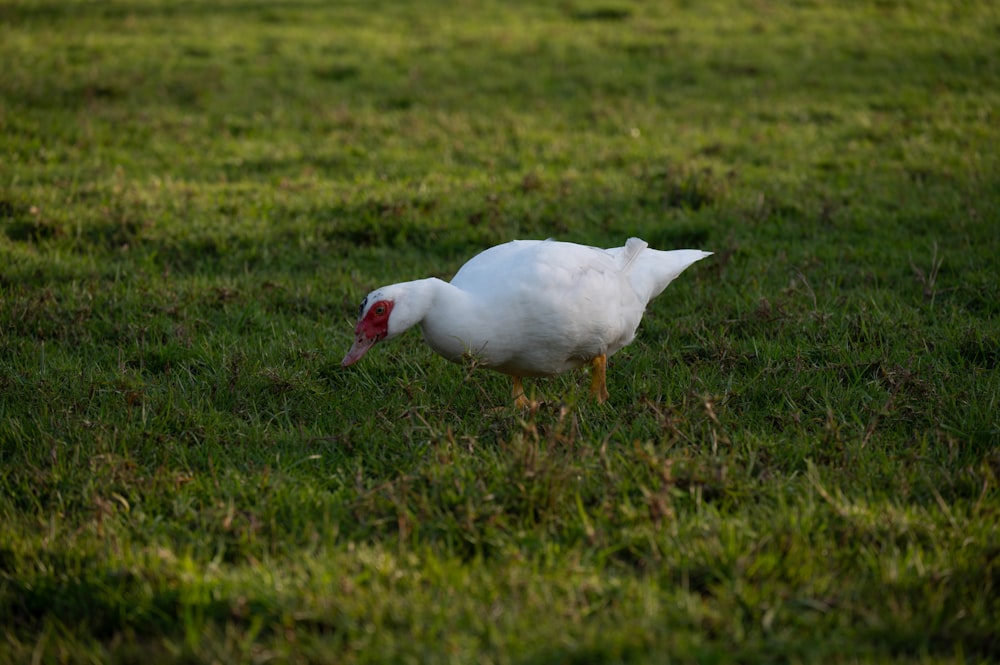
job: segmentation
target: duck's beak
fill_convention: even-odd
[[[357,332],[355,341],[351,348],[342,360],[341,367],[347,367],[353,364],[362,358],[369,349],[378,341],[378,337],[366,337],[362,332]]]

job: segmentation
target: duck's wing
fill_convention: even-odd
[[[539,245],[547,241],[529,240],[514,240],[485,250],[474,256],[462,266],[452,279],[451,284],[467,292],[481,294],[497,291],[520,273],[531,263]]]
[[[623,260],[604,249],[572,243],[549,240],[515,240],[486,250],[469,260],[456,274],[451,281],[453,285],[486,301],[505,293],[522,297],[525,290],[557,297],[564,289],[590,283],[596,275],[605,275],[617,280],[621,278]]]

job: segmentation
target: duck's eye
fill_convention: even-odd
[[[386,308],[384,305],[377,305],[375,308],[375,313],[377,316],[381,316],[385,314]]]

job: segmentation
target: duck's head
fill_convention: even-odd
[[[391,339],[422,322],[427,315],[443,282],[434,277],[384,286],[368,294],[361,302],[358,319],[355,329],[355,341],[340,365],[344,367],[351,365],[361,359],[372,346],[381,341]]]
[[[378,342],[391,336],[389,329],[390,316],[394,306],[394,300],[381,290],[376,290],[365,297],[360,306],[358,320],[355,330],[355,340],[351,348],[342,361],[342,368],[353,364],[362,358],[368,350]]]

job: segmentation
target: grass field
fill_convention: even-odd
[[[990,0],[923,0],[634,2],[630,0],[353,2],[217,0],[2,0],[0,21],[0,662],[617,663],[994,662],[1000,658],[1000,9]],[[634,234],[663,249],[690,247],[714,251],[652,303],[635,343],[610,359],[608,404],[592,404],[581,373],[528,383],[541,405],[523,413],[511,407],[507,377],[447,363],[424,346],[418,332],[379,346],[354,368],[340,369],[361,297],[377,285],[432,275],[448,278],[476,251],[513,238],[546,237],[616,247]]]

